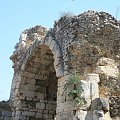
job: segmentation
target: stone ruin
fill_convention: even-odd
[[[63,16],[55,23],[53,28],[48,30],[41,26],[36,26],[27,30],[23,31],[21,35],[18,43],[16,44],[14,53],[10,58],[13,62],[14,73],[11,90],[10,99],[7,103],[5,101],[0,103],[0,112],[1,120],[120,120],[120,22],[113,17],[109,14],[105,12],[88,11],[81,14],[77,16]],[[80,107],[76,107],[73,101],[74,98],[69,96],[65,93],[64,88],[65,84],[69,81],[69,76],[75,73],[79,73],[81,82],[77,84],[77,89],[82,89],[80,95],[84,100],[84,104]],[[71,85],[71,87],[67,89],[67,93],[75,86]]]

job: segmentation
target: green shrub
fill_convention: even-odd
[[[66,94],[67,95],[71,97],[73,97],[73,99],[75,103],[76,107],[80,107],[84,105],[85,104],[84,100],[85,99],[81,97],[80,94],[81,94],[83,90],[79,88],[78,90],[77,86],[78,82],[80,84],[81,80],[80,82],[80,75],[75,73],[76,74],[71,75],[68,80],[68,81],[64,86],[64,90]],[[72,87],[73,85],[73,89],[71,91],[67,92],[67,91],[71,85]]]

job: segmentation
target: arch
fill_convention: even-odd
[[[20,110],[18,110],[20,114],[19,115],[15,114],[15,119],[18,119],[23,118],[31,120],[32,119],[36,120],[38,119],[42,119],[44,120],[49,119],[53,120],[54,119],[56,114],[57,90],[57,84],[58,76],[56,76],[56,70],[54,62],[55,60],[55,55],[53,55],[52,51],[46,44],[42,43],[38,44],[39,42],[37,43],[34,43],[34,45],[36,44],[36,47],[32,48],[33,47],[30,48],[32,51],[29,50],[29,55],[27,60],[25,61],[24,62],[24,67],[22,64],[22,70],[20,74],[20,80],[18,90],[17,92],[18,100],[15,107]]]
[[[54,66],[56,70],[56,73],[57,77],[62,77],[64,75],[64,71],[63,58],[61,49],[59,43],[55,40],[54,39],[52,36],[47,37],[44,41],[44,44],[48,46],[51,50],[53,54],[55,61],[54,62]]]
[[[54,61],[54,65],[56,73],[57,78],[58,77],[62,77],[64,74],[63,58],[62,54],[61,49],[58,43],[54,40],[53,39],[50,35],[49,38],[48,36],[45,40],[39,41],[41,40],[37,40],[33,43],[32,47],[31,45],[30,47],[27,51],[24,57],[24,61],[22,58],[20,62],[21,64],[21,68],[23,71],[28,60],[29,59],[30,59],[33,52],[39,47],[43,45],[49,46],[48,47],[51,51],[53,53]]]

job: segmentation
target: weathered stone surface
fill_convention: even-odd
[[[100,82],[99,75],[94,73],[90,73],[92,74],[87,74],[85,75],[85,79],[88,81],[96,81],[98,84]]]
[[[86,120],[87,112],[88,111],[79,110],[75,112],[77,113],[76,114],[74,118],[72,119],[75,120],[79,120],[77,119],[82,120]],[[89,119],[93,119],[91,118],[89,117]]]
[[[120,96],[113,96],[115,97],[111,97],[109,98],[110,108],[110,115],[113,117],[119,117],[120,119]]]
[[[83,110],[84,109],[86,109],[91,105],[92,100],[93,100],[99,97],[98,85],[99,84],[94,81],[89,81],[81,80],[79,84],[77,85],[79,90],[80,91],[79,96],[85,100],[84,102],[85,104],[85,108],[84,108],[84,104],[83,106]]]
[[[109,112],[105,113],[101,110],[94,110],[93,113],[93,120],[112,120],[109,114]]]
[[[109,103],[107,98],[97,98],[93,100],[91,105],[91,109],[94,110],[102,110],[106,112],[109,111]]]
[[[79,120],[77,119],[86,120],[111,120],[110,116],[113,117],[113,119],[119,117],[119,111],[120,105],[118,99],[120,95],[120,79],[119,75],[120,69],[120,22],[113,17],[109,14],[104,12],[89,11],[84,13],[77,16],[66,15],[62,17],[55,23],[53,28],[47,31],[44,27],[40,26],[36,26],[27,30],[23,31],[21,35],[18,43],[16,44],[14,54],[9,58],[13,61],[14,75],[11,90],[10,100],[10,104],[12,113],[12,120],[39,120],[37,119],[46,120],[54,120],[56,115],[56,120]],[[70,86],[69,92],[75,89],[79,89],[81,92],[77,95],[83,99],[85,103],[82,107],[76,107],[73,102],[75,96],[69,96],[65,93],[64,86],[69,80],[69,76],[78,72],[81,82]],[[110,114],[109,116],[109,108],[108,101],[105,100],[110,97]],[[10,119],[6,116],[5,116],[4,119]],[[112,99],[114,95],[115,99]],[[115,102],[111,102],[112,100]],[[1,111],[0,115],[2,115]]]
[[[56,115],[56,120],[73,120],[73,116],[71,112],[70,111],[67,111],[65,112],[58,113],[57,117]]]
[[[9,105],[9,101],[3,101],[1,102],[0,103],[0,120],[11,120],[12,113]]]
[[[36,108],[39,109],[45,109],[45,103],[36,103]]]
[[[42,118],[42,113],[36,113],[36,118]]]
[[[35,117],[35,112],[24,111],[23,113],[22,111],[22,115],[25,116],[30,116]]]
[[[98,67],[96,68],[95,72],[99,74],[105,74],[107,76],[118,77],[119,73],[119,69],[117,67],[117,63],[114,63],[116,62],[112,59],[107,58],[103,57],[97,62]]]

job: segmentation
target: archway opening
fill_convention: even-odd
[[[25,117],[30,120],[34,119],[35,120],[44,120],[48,119],[50,120],[54,120],[56,113],[56,109],[57,91],[57,79],[55,70],[54,65],[54,58],[52,53],[50,49],[45,45],[42,45],[40,46],[34,50],[27,63],[26,64],[25,68],[21,77],[20,90],[19,94],[21,102],[21,105],[22,117]]]

